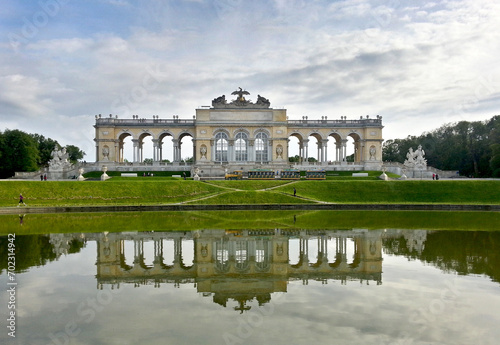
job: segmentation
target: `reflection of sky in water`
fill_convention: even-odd
[[[122,284],[119,290],[111,290],[107,284],[102,291],[97,289],[96,274],[96,242],[89,241],[80,253],[67,255],[42,267],[35,267],[17,276],[19,287],[17,298],[18,318],[17,336],[14,342],[6,335],[5,326],[0,334],[1,343],[28,344],[131,344],[329,344],[333,343],[352,344],[495,344],[500,336],[498,325],[500,321],[500,286],[484,276],[462,276],[444,273],[435,267],[400,256],[384,254],[382,286],[373,282],[348,281],[344,286],[340,280],[314,281],[293,280],[288,283],[286,293],[273,293],[271,301],[259,307],[255,299],[247,304],[253,308],[242,314],[232,308],[238,304],[231,299],[226,308],[212,301],[212,297],[197,293],[193,283],[175,285],[166,283],[157,288],[150,285],[134,288],[134,284]],[[192,242],[183,244],[183,255],[190,257],[184,262],[191,262],[193,257]],[[6,315],[7,294],[5,287],[0,291],[2,315]],[[150,244],[143,246],[149,263],[152,259]],[[290,239],[290,253],[296,249],[297,241]],[[6,275],[0,277],[0,285],[6,287]],[[167,252],[164,247],[165,262],[170,262]],[[76,333],[72,338],[63,334],[66,327],[66,333]]]

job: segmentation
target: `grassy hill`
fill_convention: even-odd
[[[500,204],[500,181],[490,180],[473,180],[459,181],[449,180],[431,181],[427,180],[397,181],[367,180],[286,181],[215,181],[205,182],[189,180],[160,178],[135,179],[115,178],[105,181],[0,181],[0,207],[12,207],[17,205],[19,194],[22,193],[28,206],[65,206],[110,205],[150,205],[184,203],[199,204],[281,204],[325,202],[332,203],[426,203],[449,204]],[[293,188],[297,189],[297,197],[293,197]]]

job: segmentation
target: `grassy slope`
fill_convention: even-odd
[[[29,206],[108,205],[126,205],[173,203],[212,195],[220,191],[218,187],[197,181],[156,180],[118,181],[109,180],[105,182],[99,181],[84,182],[70,181],[52,181],[48,182],[32,181],[16,181],[0,182],[0,207],[13,206],[17,204],[19,193],[23,194],[25,201]]]
[[[488,180],[453,181],[449,180],[433,181],[388,181],[340,180],[287,182],[283,181],[222,181],[207,183],[189,180],[144,179],[136,180],[111,179],[107,181],[88,181],[84,182],[72,181],[50,181],[46,182],[34,181],[0,181],[0,207],[11,207],[17,205],[19,193],[23,193],[26,203],[30,206],[111,205],[166,204],[185,202],[204,204],[276,204],[314,202],[314,200],[336,203],[430,203],[469,204],[500,204],[500,181]],[[311,200],[292,197],[294,186],[297,191],[297,195]],[[266,192],[261,189],[274,188]]]
[[[210,184],[222,187],[243,190],[257,190],[266,189],[288,184],[291,181],[287,180],[251,180],[253,181],[245,180],[215,180],[213,181],[208,181]]]
[[[427,180],[420,181],[414,180],[410,181],[325,181],[319,182],[305,181],[275,189],[286,193],[293,193],[293,186],[297,191],[297,195],[333,203],[420,203],[481,204],[500,204],[500,182],[491,180],[450,181],[446,180],[437,181]]]
[[[211,198],[193,201],[192,204],[208,204],[212,205],[223,204],[292,204],[309,203],[311,202],[300,198],[295,198],[292,196],[270,191],[230,191]]]

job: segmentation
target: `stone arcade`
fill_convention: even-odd
[[[181,170],[181,142],[184,137],[191,137],[193,142],[193,165],[189,167],[184,166],[184,170],[198,168],[203,171],[202,176],[223,176],[225,171],[238,170],[246,171],[256,168],[266,168],[278,170],[300,165],[300,169],[353,170],[380,170],[382,165],[382,118],[377,114],[376,118],[362,117],[358,120],[348,120],[343,115],[339,119],[329,120],[323,115],[320,120],[309,120],[306,116],[299,120],[289,120],[286,109],[274,109],[270,107],[270,101],[258,94],[256,103],[246,99],[249,92],[240,88],[232,93],[237,98],[229,102],[225,100],[225,94],[212,100],[212,106],[196,109],[196,115],[191,119],[180,119],[177,115],[170,119],[161,119],[155,115],[150,119],[140,118],[136,114],[130,119],[121,119],[116,116],[105,117],[97,116],[95,125],[96,163],[107,166],[111,170],[132,171],[144,165],[143,143],[145,138],[151,137],[153,145],[153,170]],[[289,163],[289,140],[292,136],[298,139],[300,163]],[[124,162],[124,139],[132,136],[133,150],[133,162]],[[346,162],[348,137],[354,140],[354,162]],[[173,164],[167,164],[163,162],[165,149],[172,150]],[[335,141],[335,152],[328,153],[327,144],[329,140]],[[166,148],[162,140],[168,137],[172,138],[172,148]],[[310,167],[306,157],[314,157],[318,160]],[[309,142],[309,137],[314,137],[316,141],[314,149]]]

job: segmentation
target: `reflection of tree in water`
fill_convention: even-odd
[[[26,272],[31,267],[38,266],[42,266],[51,261],[56,260],[56,255],[53,250],[52,246],[49,242],[49,238],[44,235],[29,235],[21,236],[17,235],[15,240],[16,248],[16,273]],[[0,237],[0,273],[7,269],[8,247],[8,241],[7,237]]]
[[[31,267],[37,267],[45,265],[50,262],[58,259],[61,254],[66,254],[78,253],[83,248],[85,244],[83,240],[77,239],[67,236],[67,239],[64,243],[64,253],[57,250],[48,235],[16,235],[15,241],[16,249],[15,253],[16,261],[16,268],[15,272],[19,273],[27,271]],[[0,238],[0,274],[7,269],[8,247],[8,240],[6,236]]]
[[[252,301],[255,299],[260,307],[267,303],[271,301],[271,293],[251,294],[235,294],[215,293],[213,297],[213,302],[218,304],[224,307],[227,307],[227,302],[231,299],[237,302],[237,306],[234,307],[234,310],[240,311],[240,313],[251,309],[251,306],[248,306],[247,303]]]
[[[493,281],[500,282],[500,232],[495,232],[440,231],[435,232],[428,232],[425,247],[420,254],[415,248],[409,249],[407,242],[402,236],[398,238],[383,239],[384,253],[391,254],[401,255],[413,260],[419,260],[430,263],[447,272],[454,271],[460,274],[485,274],[492,278]]]

